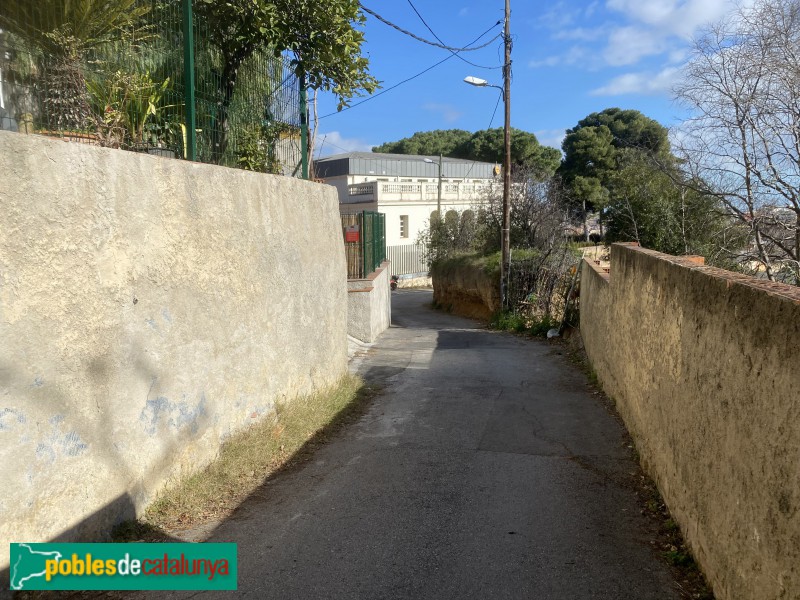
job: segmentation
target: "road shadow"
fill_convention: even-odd
[[[100,542],[111,542],[116,527],[135,520],[136,512],[133,499],[128,493],[124,493],[76,524],[65,530],[57,536],[50,539],[45,543]],[[18,600],[29,600],[68,597],[76,592],[11,591],[11,578],[13,565],[0,572],[0,597],[5,594]],[[170,535],[162,530],[150,527],[146,527],[137,532],[141,535],[149,537],[154,541],[169,542],[180,542],[183,541]],[[19,542],[24,542],[28,540],[13,540]]]

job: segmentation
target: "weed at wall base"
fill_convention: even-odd
[[[312,451],[340,426],[358,416],[376,390],[365,386],[359,378],[349,375],[331,388],[309,395],[277,403],[275,412],[244,430],[234,434],[223,444],[217,459],[201,471],[185,478],[176,485],[164,491],[147,509],[141,522],[124,524],[115,531],[117,541],[133,540],[166,531],[183,529],[225,517],[269,477],[306,459]]]
[[[560,324],[547,315],[540,317],[530,317],[517,313],[509,311],[503,311],[495,314],[489,324],[491,329],[521,333],[525,333],[537,337],[545,337],[548,331],[553,328],[557,328]]]

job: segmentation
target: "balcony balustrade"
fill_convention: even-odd
[[[373,181],[355,184],[348,186],[348,197],[342,201],[348,203],[391,202],[435,202],[438,197],[438,183],[410,183]],[[479,184],[472,183],[448,182],[442,184],[442,202],[461,202],[481,200],[495,188],[501,189],[501,185],[493,183]]]

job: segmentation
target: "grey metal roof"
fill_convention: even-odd
[[[417,177],[438,178],[439,156],[431,156],[373,153],[368,152],[351,152],[315,160],[315,170],[317,177],[324,178],[346,175],[401,177]],[[442,157],[442,177],[457,179],[462,178],[493,179],[493,170],[496,164],[455,158]],[[423,159],[428,159],[433,162],[427,163]]]

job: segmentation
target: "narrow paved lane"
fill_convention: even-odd
[[[474,598],[660,600],[678,597],[668,569],[649,548],[647,525],[635,502],[634,492],[621,483],[635,468],[624,445],[623,430],[588,390],[585,377],[560,354],[557,346],[481,329],[476,323],[431,310],[431,292],[402,290],[393,295],[395,324],[356,366],[364,377],[387,386],[365,416],[317,453],[307,467],[276,479],[215,531],[209,541],[238,541],[240,596],[282,599]]]

